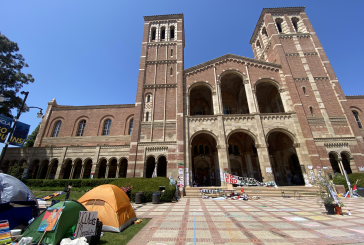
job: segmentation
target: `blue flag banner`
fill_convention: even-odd
[[[0,143],[4,143],[7,137],[7,136],[11,129],[11,125],[13,120],[12,119],[2,115],[0,115]]]
[[[15,127],[15,129],[12,137],[9,143],[11,145],[19,146],[23,146],[28,135],[30,127],[31,126],[18,121]]]

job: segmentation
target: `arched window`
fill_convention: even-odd
[[[133,134],[132,133],[133,127],[133,119],[131,119],[129,125],[129,135]]]
[[[59,132],[61,127],[62,122],[60,121],[58,121],[55,125],[54,130],[52,136],[53,137],[58,137]]]
[[[149,121],[149,112],[146,112],[146,121]]]
[[[170,39],[174,39],[175,37],[175,30],[174,26],[171,26],[170,29]]]
[[[282,33],[282,25],[283,19],[279,18],[278,18],[275,20],[277,28],[279,33]]]
[[[174,68],[170,67],[170,74],[172,77],[173,73],[173,69]]]
[[[358,112],[354,111],[352,111],[356,122],[357,122],[359,128],[363,128],[359,118]]]
[[[193,110],[193,115],[204,115],[204,109],[202,105],[196,105]]]
[[[165,38],[165,27],[162,27],[161,30],[161,40],[164,40]]]
[[[311,115],[312,116],[314,116],[313,107],[311,106],[309,107]]]
[[[83,136],[84,131],[86,123],[86,120],[82,120],[79,124],[78,130],[77,132],[77,136]]]
[[[171,56],[173,56],[173,49],[171,49]]]
[[[306,89],[307,88],[303,87],[302,88],[304,95],[306,95]]]
[[[261,45],[259,39],[256,43],[256,46],[260,49],[261,49]]]
[[[150,97],[152,96],[148,95],[147,96],[147,103],[151,102],[150,101]]]
[[[298,21],[300,20],[296,17],[292,17],[291,20],[294,28],[296,32],[299,32],[298,25]]]
[[[231,108],[228,104],[224,104],[226,105],[223,105],[223,113],[226,114],[231,114],[232,112],[231,113]]]
[[[262,29],[262,35],[266,36],[267,38],[268,36],[268,34],[265,27]]]
[[[156,27],[152,28],[151,39],[153,42],[155,40],[156,36],[156,28],[154,28]]]
[[[104,124],[103,131],[102,135],[106,136],[109,135],[111,126],[111,119],[107,119]]]

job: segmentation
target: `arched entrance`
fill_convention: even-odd
[[[165,156],[162,156],[158,158],[157,171],[157,176],[160,177],[166,177],[167,169],[167,161]]]
[[[39,169],[39,160],[34,160],[31,165],[27,173],[27,178],[34,179],[38,178],[37,177],[37,176]]]
[[[155,168],[155,158],[153,156],[149,156],[147,159],[145,172],[146,174],[145,173],[146,178],[151,178],[153,174],[153,172]]]
[[[116,178],[117,165],[117,161],[115,158],[111,160],[109,164],[109,167],[108,174],[107,178]]]
[[[49,173],[48,179],[55,179],[56,174],[58,166],[58,160],[56,159],[52,161],[51,165],[51,169]]]
[[[276,86],[269,82],[261,82],[257,84],[256,89],[256,96],[258,103],[260,113],[276,113],[285,112],[284,109],[280,94]]]
[[[231,174],[241,177],[247,177],[254,178],[259,181],[262,181],[262,177],[261,172],[258,156],[255,146],[255,142],[253,138],[248,134],[244,132],[236,132],[231,134],[228,140],[229,148],[228,147],[229,153],[229,158],[230,164]]]
[[[126,178],[127,174],[127,169],[128,163],[127,159],[123,158],[125,159],[122,159],[120,164],[119,171],[119,178]]]
[[[76,159],[74,162],[74,164],[73,169],[74,167],[72,179],[80,179],[81,175],[82,167],[82,160],[80,159]]]
[[[63,169],[62,167],[62,172],[61,174],[63,179],[70,179],[70,176],[72,168],[72,161],[71,159],[67,159],[64,164]]]
[[[92,161],[91,159],[87,159],[84,163],[83,177],[81,178],[85,179],[89,179],[91,176],[92,165]]]
[[[192,161],[192,181],[193,185],[202,186],[216,186],[221,184],[220,181],[217,181],[218,165],[218,158],[216,145],[217,145],[215,138],[210,135],[206,133],[201,133],[194,137],[191,143],[192,147],[191,151]]]
[[[101,161],[100,159],[99,166],[98,178],[105,178],[106,176],[106,171],[107,163],[106,159],[102,159]]]
[[[341,153],[342,162],[344,169],[345,170],[347,174],[351,174],[352,172],[350,165],[350,158],[347,153]]]
[[[333,153],[329,153],[329,160],[331,164],[333,172],[335,173],[333,174],[340,173],[341,175],[341,172],[339,164],[337,160],[337,155]]]
[[[269,134],[268,141],[269,146],[268,149],[271,162],[272,170],[276,184],[282,186],[299,185],[303,185],[305,184],[301,166],[298,159],[296,149],[294,148],[292,139],[285,133],[276,131]]]
[[[221,95],[223,107],[223,114],[249,114],[249,109],[246,94],[245,87],[241,76],[235,73],[227,73],[221,77]]]
[[[45,179],[47,174],[49,165],[49,161],[48,160],[44,160],[41,164],[41,168],[40,172],[39,179]]]
[[[192,116],[205,115],[213,115],[213,111],[212,96],[211,89],[209,88],[205,85],[196,85],[190,92],[190,115]]]

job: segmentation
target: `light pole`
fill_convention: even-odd
[[[24,108],[25,102],[28,96],[29,92],[26,92],[22,91],[21,94],[25,95],[24,99],[18,112],[17,115],[13,121],[14,121],[13,125],[11,129],[8,137],[2,152],[0,160],[0,170],[6,153],[7,147],[8,149],[9,141],[11,140],[15,127],[20,116]],[[37,113],[37,117],[40,118],[43,116],[42,109],[38,107],[26,107],[29,108],[36,108],[41,110]],[[5,92],[6,94],[6,91],[2,91],[4,92],[0,95],[0,102],[4,102],[5,98],[3,94]],[[13,96],[9,93],[7,93],[8,95],[12,97]],[[14,101],[16,101],[15,99]]]

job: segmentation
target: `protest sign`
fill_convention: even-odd
[[[45,231],[50,231],[54,230],[56,226],[64,208],[64,206],[60,207],[56,207],[56,208],[49,207],[44,215],[37,231],[41,231],[47,232]]]
[[[75,234],[76,239],[78,237],[91,236],[95,235],[97,220],[98,211],[80,211]]]
[[[11,118],[6,117],[2,115],[0,115],[0,143],[4,143],[11,128],[12,120]]]
[[[28,135],[29,131],[30,125],[28,125],[18,121],[16,124],[14,132],[12,137],[10,140],[9,144],[12,145],[19,146],[23,146]]]

